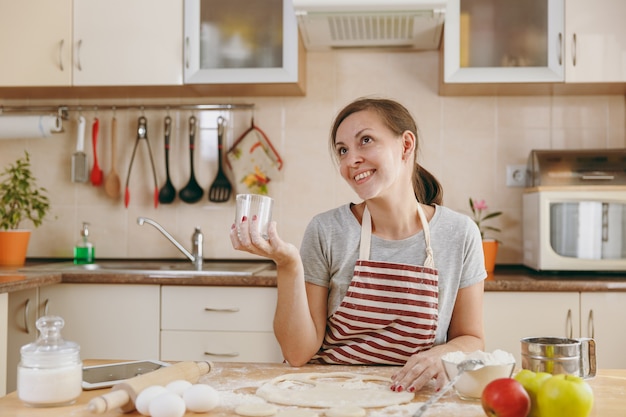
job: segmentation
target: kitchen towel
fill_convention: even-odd
[[[62,131],[62,120],[60,116],[48,115],[0,115],[0,139],[46,138],[53,133]]]

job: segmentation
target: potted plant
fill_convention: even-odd
[[[490,226],[484,224],[485,221],[501,215],[502,211],[497,211],[489,213],[486,212],[488,208],[485,200],[474,200],[470,197],[469,203],[472,213],[472,218],[480,230],[483,246],[485,261],[485,267],[488,273],[492,273],[495,268],[495,264],[499,241],[492,238],[486,238],[486,231],[500,232],[500,229]]]
[[[23,221],[30,220],[35,228],[40,225],[50,209],[49,201],[46,188],[36,186],[36,179],[32,174],[29,154],[25,150],[25,155],[6,167],[0,175],[0,266],[24,266],[31,230],[19,228]]]

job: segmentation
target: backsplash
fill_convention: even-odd
[[[307,53],[307,93],[305,97],[206,98],[201,104],[254,103],[254,110],[195,112],[200,124],[195,153],[196,178],[205,191],[202,201],[188,205],[177,199],[173,204],[153,206],[154,185],[146,147],[140,142],[129,185],[130,201],[126,209],[122,198],[113,201],[100,186],[71,183],[70,166],[76,143],[76,111],[64,123],[64,132],[46,139],[0,140],[0,167],[10,163],[28,150],[40,185],[48,188],[52,204],[52,213],[41,227],[33,231],[28,257],[70,258],[83,221],[90,222],[90,237],[96,248],[96,258],[183,258],[182,254],[153,228],[137,225],[137,216],[148,217],[158,222],[186,247],[190,247],[194,227],[198,226],[204,231],[204,258],[247,258],[251,256],[232,250],[228,234],[234,215],[234,197],[224,204],[208,201],[207,191],[217,172],[217,141],[215,121],[220,114],[228,120],[226,135],[227,148],[250,124],[251,117],[268,136],[285,162],[279,177],[270,182],[271,195],[275,198],[274,214],[281,238],[298,245],[308,221],[317,213],[357,199],[338,174],[328,151],[328,135],[333,117],[340,108],[357,97],[372,95],[396,99],[408,107],[414,115],[420,128],[420,162],[444,184],[444,205],[461,212],[469,213],[468,197],[486,200],[490,209],[505,212],[491,224],[503,230],[495,236],[502,241],[497,262],[503,264],[521,264],[521,197],[523,189],[505,187],[506,164],[524,164],[531,149],[594,148],[626,147],[626,114],[625,97],[620,95],[443,97],[438,95],[439,55],[438,51],[397,53],[351,50]],[[175,121],[170,158],[172,182],[179,191],[189,180],[188,118],[192,111],[146,110],[148,136],[155,161],[159,187],[165,183],[163,119],[169,113]],[[92,166],[91,122],[96,115],[100,121],[98,159],[106,177],[111,165],[111,120],[113,112],[107,103],[121,104],[120,100],[73,102],[45,100],[4,100],[0,99],[0,105],[10,106],[37,105],[82,105],[88,128],[85,137],[85,148]],[[139,110],[121,110],[114,113],[118,122],[116,164],[124,187],[131,155],[137,135],[137,119],[143,113]],[[134,105],[198,103],[198,100],[128,99],[123,104]]]

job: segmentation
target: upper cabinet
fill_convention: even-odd
[[[626,28],[621,21],[626,12],[626,3],[621,0],[597,0],[590,9],[589,3],[583,0],[529,0],[521,2],[514,0],[449,0],[444,35],[444,83],[506,83],[565,82],[581,83],[600,82],[626,82]]]
[[[264,83],[296,83],[299,78],[298,67],[299,52],[297,23],[293,8],[292,0],[228,0],[184,0],[184,82],[188,84],[241,84]]]
[[[160,0],[157,7],[149,0],[28,0],[24,1],[0,0],[0,53],[5,64],[0,67],[0,86],[78,86],[171,85],[182,84],[182,6],[180,0]]]

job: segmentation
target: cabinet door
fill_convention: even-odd
[[[520,339],[527,337],[553,336],[558,337],[578,337],[580,328],[579,311],[579,292],[486,292],[484,299],[484,317],[486,342],[485,351],[491,351],[501,349],[512,353],[516,358],[517,366],[521,368],[521,346]]]
[[[623,21],[626,16],[626,2],[619,0],[600,0],[594,1],[592,7],[587,0],[566,0],[566,18],[565,25],[567,34],[565,39],[566,63],[565,72],[567,82],[626,82],[626,26]]]
[[[581,293],[581,336],[594,338],[596,342],[597,365],[598,369],[609,369],[626,368],[626,356],[624,352],[626,348],[626,333],[621,322],[626,316],[626,293],[620,292]]]
[[[0,54],[2,61],[0,68],[0,86],[69,86],[71,82],[71,54],[72,0],[0,0]]]
[[[564,11],[564,0],[530,0],[521,2],[516,0],[449,0],[446,13],[446,23],[444,29],[444,83],[457,83],[556,82],[564,81],[564,68],[562,46]]]
[[[17,366],[20,360],[20,348],[25,345],[33,342],[37,339],[38,333],[35,324],[38,314],[37,310],[38,302],[38,290],[36,288],[9,293],[8,310],[7,335],[7,370],[6,374],[7,382],[7,392],[11,392],[16,390]]]
[[[161,0],[156,4],[151,0],[74,0],[74,67],[73,84],[77,86],[138,85],[171,85],[182,84],[182,3],[178,0]]]
[[[184,40],[185,44],[184,83],[217,84],[284,83],[298,82],[298,30],[292,0],[228,0],[184,0]]]
[[[65,321],[65,326],[62,332],[64,338],[76,342],[81,346],[81,359],[122,359],[135,360],[159,358],[159,330],[160,294],[159,285],[104,284],[58,284],[40,288],[40,303],[48,303],[48,314],[61,316]]]

